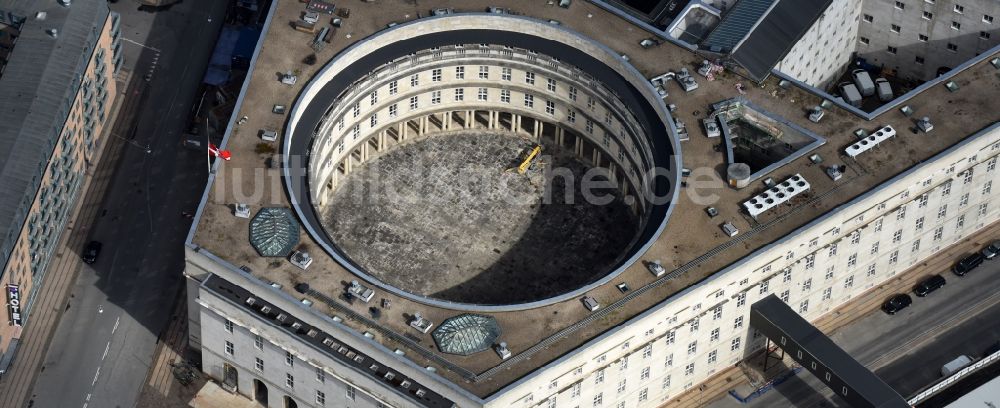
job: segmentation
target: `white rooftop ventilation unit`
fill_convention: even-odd
[[[250,210],[249,205],[242,203],[237,203],[234,207],[234,216],[241,218],[250,218]]]
[[[312,264],[313,260],[310,255],[306,252],[302,251],[295,251],[290,257],[290,262],[294,265],[304,270],[308,268]]]
[[[428,333],[433,325],[431,321],[423,317],[418,313],[414,313],[412,320],[409,323],[409,325],[424,334]]]
[[[798,173],[786,180],[772,187],[760,194],[743,203],[749,214],[755,218],[759,215],[789,200],[793,197],[805,191],[809,190],[810,186],[808,182]]]
[[[845,153],[849,156],[853,158],[871,149],[880,143],[896,135],[896,131],[892,127],[887,125],[868,136],[851,145],[846,148]]]

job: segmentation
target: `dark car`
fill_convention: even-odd
[[[889,298],[882,306],[882,310],[887,314],[892,315],[909,306],[913,302],[910,296],[906,294],[896,294]]]
[[[85,248],[82,255],[82,259],[85,263],[90,264],[95,263],[100,252],[102,247],[101,243],[97,241],[90,241]]]
[[[914,289],[914,293],[919,297],[922,297],[938,289],[946,284],[946,279],[939,275],[934,275],[917,284]]]
[[[983,249],[980,253],[987,259],[992,259],[997,256],[998,253],[1000,253],[1000,241],[995,241]]]
[[[973,269],[979,266],[983,262],[984,258],[981,253],[977,252],[963,259],[956,264],[952,269],[953,273],[959,276],[963,276]]]

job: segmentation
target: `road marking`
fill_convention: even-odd
[[[85,400],[88,402],[90,401],[92,394],[90,393],[88,393]],[[86,407],[86,404],[85,405]]]
[[[158,49],[135,41],[121,36],[121,40],[129,42],[144,48],[146,48],[156,52],[159,53],[162,51]]]
[[[114,334],[119,325],[120,321],[120,316],[117,317],[111,333]]]
[[[94,378],[92,382],[92,386],[94,386],[95,385],[100,373],[100,367],[99,365],[95,374]]]
[[[106,346],[106,348],[103,354],[101,360],[104,361],[109,351],[110,345],[110,341],[109,341]]]

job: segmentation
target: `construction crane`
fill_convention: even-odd
[[[533,160],[537,157],[541,150],[541,145],[535,145],[533,149],[529,152],[523,162],[518,166],[517,170],[519,174],[524,174],[530,166]]]

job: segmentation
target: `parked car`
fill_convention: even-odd
[[[983,262],[984,258],[981,253],[977,252],[959,261],[952,269],[953,273],[959,276],[963,276],[980,265]]]
[[[946,279],[939,275],[934,275],[926,279],[925,279],[917,284],[914,289],[914,293],[919,297],[923,297],[932,292],[940,288],[946,284]]]
[[[903,309],[912,304],[912,299],[909,295],[905,294],[896,294],[887,299],[882,306],[882,310],[889,315],[893,315]]]
[[[943,377],[948,377],[955,373],[972,364],[973,360],[968,356],[962,355],[944,365],[941,369],[941,373]]]
[[[96,262],[102,247],[101,243],[97,241],[90,241],[85,248],[81,257],[84,262],[88,264],[92,264]]]
[[[997,256],[998,253],[1000,253],[1000,241],[996,241],[985,247],[981,252],[982,256],[986,259],[992,259]]]

